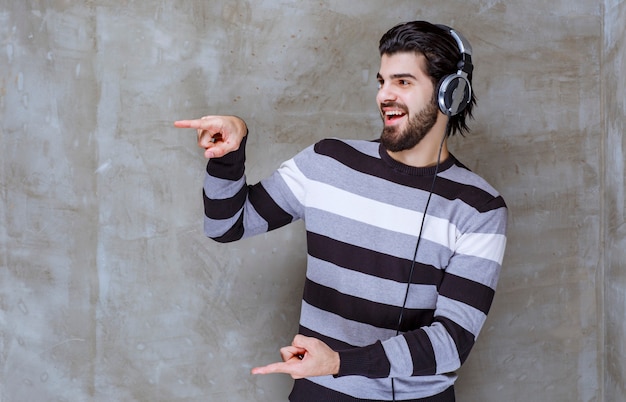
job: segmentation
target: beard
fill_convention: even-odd
[[[438,115],[439,109],[436,102],[431,102],[415,115],[411,117],[408,113],[408,108],[404,104],[393,102],[380,105],[384,107],[393,106],[405,111],[409,117],[408,125],[403,131],[397,126],[384,126],[380,139],[382,145],[390,152],[398,152],[410,149],[417,145],[428,133],[436,123]]]

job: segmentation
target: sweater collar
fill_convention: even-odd
[[[439,173],[448,169],[454,164],[456,160],[454,156],[450,152],[448,158],[445,160],[440,162],[438,170],[436,166],[422,167],[417,167],[406,165],[397,161],[390,156],[382,144],[379,144],[379,154],[383,162],[395,171],[405,174],[416,176],[430,176],[434,175],[436,170]]]

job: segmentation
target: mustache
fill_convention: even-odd
[[[381,110],[384,108],[394,108],[399,109],[405,112],[406,113],[408,113],[408,109],[406,105],[402,103],[396,102],[382,102],[380,105]]]

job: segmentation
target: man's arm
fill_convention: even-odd
[[[356,348],[340,351],[341,367],[338,375],[363,375],[374,378],[431,375],[446,373],[455,371],[465,362],[485,322],[493,300],[506,244],[506,233],[507,210],[501,197],[496,197],[483,207],[487,210],[475,215],[467,225],[466,231],[458,238],[454,254],[445,269],[442,281],[438,287],[438,296],[432,324],[362,348]]]
[[[371,378],[400,377],[441,374],[454,371],[462,365],[468,356],[485,321],[493,299],[502,261],[506,240],[505,235],[507,215],[506,207],[502,204],[484,216],[476,219],[472,232],[462,236],[458,244],[458,253],[451,259],[441,284],[434,320],[431,325],[413,330],[371,345],[335,351],[319,340],[298,335],[291,346],[296,348],[291,355],[285,352],[292,351],[290,347],[280,349],[283,362],[253,369],[252,374],[285,373],[297,378],[325,375],[345,376],[358,375]],[[311,357],[308,362],[293,357],[297,355],[306,357],[310,352]],[[494,199],[494,204],[500,205],[499,199]]]
[[[176,127],[197,129],[198,145],[205,150],[205,155],[208,159],[203,191],[204,211],[204,231],[206,236],[218,242],[230,242],[276,229],[294,221],[300,217],[299,202],[293,198],[285,199],[289,192],[269,194],[266,189],[286,187],[280,175],[276,172],[261,182],[251,185],[246,184],[245,169],[245,148],[247,137],[247,127],[244,121],[234,116],[207,116],[200,119],[178,121],[174,123]]]

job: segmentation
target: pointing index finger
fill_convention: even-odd
[[[174,122],[174,126],[178,128],[199,128],[199,121],[197,120],[180,120]]]

